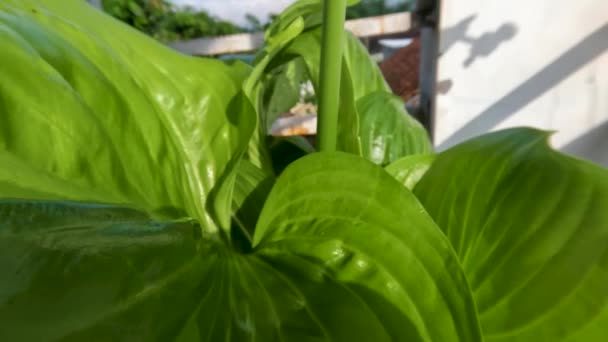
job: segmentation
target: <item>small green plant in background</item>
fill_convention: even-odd
[[[246,31],[246,29],[229,22],[215,18],[204,11],[191,8],[178,8],[166,0],[104,0],[102,3],[104,11],[116,18],[161,41],[177,41],[203,37],[227,35]]]
[[[245,19],[247,23],[246,27],[242,27],[233,23],[216,18],[203,10],[190,7],[179,7],[166,0],[103,0],[102,3],[104,11],[116,18],[157,39],[165,42],[226,35],[245,32],[261,32],[268,28],[277,15],[273,13],[269,15],[270,22],[250,14],[245,15]],[[411,7],[411,1],[400,1],[393,4],[387,4],[385,0],[364,0],[347,9],[347,19],[354,19],[405,11]]]
[[[436,155],[422,127],[407,115],[358,40],[348,33],[335,34],[345,11],[339,5],[325,11],[326,29],[334,33],[323,34],[323,4],[318,0],[300,0],[280,14],[266,32],[266,43],[253,66],[182,56],[78,0],[6,0],[0,3],[0,65],[5,65],[0,84],[0,341],[548,341],[608,341],[608,173],[604,168],[557,153],[547,145],[548,133],[528,128],[512,129],[479,137]],[[283,86],[299,82],[310,77],[317,93],[330,98],[320,102],[322,115],[338,122],[332,136],[337,152],[312,152],[304,148],[287,156],[266,145],[266,125],[280,108],[299,96],[299,87]],[[276,158],[296,159],[282,172],[274,167]],[[342,48],[329,45],[326,36],[343,40]]]
[[[355,4],[347,8],[346,15],[346,19],[354,19],[381,15],[398,12],[402,12],[410,10],[415,0],[402,0],[398,1],[376,0],[362,0]]]

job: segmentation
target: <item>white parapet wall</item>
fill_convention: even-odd
[[[453,87],[445,94],[437,95],[437,106],[435,118],[435,140],[439,149],[443,150],[468,138],[491,131],[514,126],[528,126],[557,131],[552,140],[554,146],[570,153],[608,165],[608,0],[463,0],[455,1],[443,0],[441,14],[441,37],[438,82],[450,80]]]
[[[258,33],[246,33],[230,35],[218,37],[193,39],[193,40],[170,43],[169,46],[177,50],[187,54],[204,56],[239,53],[247,52],[255,50],[262,46],[264,42],[264,33],[260,32]],[[411,27],[411,16],[409,12],[402,12],[386,15],[366,18],[350,20],[345,23],[345,28],[350,31],[356,36],[361,38],[400,33],[407,32]]]

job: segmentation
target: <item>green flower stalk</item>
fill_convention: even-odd
[[[344,25],[347,0],[325,0],[324,4],[320,75],[320,90],[319,107],[318,130],[317,128],[319,150],[325,152],[335,151],[337,147],[338,113],[340,101],[339,97],[340,91],[341,73],[345,34],[344,33]]]

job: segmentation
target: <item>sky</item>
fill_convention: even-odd
[[[217,17],[234,22],[240,25],[246,25],[245,15],[249,13],[254,15],[259,18],[264,22],[270,13],[278,13],[290,4],[295,0],[169,0],[179,5],[189,5],[195,8],[203,8]],[[397,0],[387,0],[388,5],[399,1]]]

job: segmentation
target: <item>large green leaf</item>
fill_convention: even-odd
[[[298,95],[293,93],[294,89],[299,82],[302,72],[296,72],[288,66],[280,65],[279,70],[271,71],[269,64],[273,62],[278,53],[305,29],[305,21],[300,17],[295,17],[291,21],[283,21],[281,29],[272,34],[266,34],[265,45],[256,58],[255,66],[245,81],[242,87],[244,92],[253,104],[257,111],[256,133],[250,140],[246,156],[249,161],[269,174],[273,173],[271,157],[265,142],[269,127],[277,114],[276,109],[285,108]],[[278,80],[289,85],[288,89],[274,85]],[[290,60],[284,63],[299,67],[300,62]],[[274,95],[274,91],[279,92]]]
[[[314,147],[311,144],[305,137],[299,136],[295,136],[277,137],[271,136],[267,139],[269,148],[271,153],[274,170],[279,174],[285,170],[288,166],[296,160],[305,156],[315,151]]]
[[[256,224],[266,199],[275,181],[275,177],[254,166],[250,161],[242,160],[238,166],[232,201],[233,199],[233,215],[232,219],[233,225],[231,233],[233,240],[239,243],[234,245],[247,252],[251,246]]]
[[[280,115],[288,112],[297,104],[300,99],[302,84],[308,81],[309,77],[304,63],[301,58],[297,58],[287,63],[282,65],[267,76],[267,80],[263,82],[260,102],[261,110],[265,115],[261,117],[261,127],[267,135],[276,120]]]
[[[547,133],[529,129],[512,129],[472,140],[441,154],[417,186],[415,192],[431,215],[449,238],[460,258],[474,293],[486,341],[608,341],[608,221],[608,171],[590,163],[569,157],[552,150],[547,143]]]
[[[407,113],[402,100],[396,96],[385,92],[380,91],[370,93],[357,101],[357,109],[360,114],[360,133],[363,156],[379,165],[386,165],[397,160],[402,157],[419,154],[426,154],[432,152],[432,147],[426,131],[420,123]]]
[[[287,27],[300,18],[304,19],[304,28],[308,29],[316,27],[322,24],[322,12],[323,4],[322,0],[297,0],[280,13],[271,24],[266,33],[266,39],[271,40],[287,29]],[[362,0],[347,0],[347,6],[351,6],[359,3]]]
[[[234,165],[247,144],[253,128],[255,115],[249,101],[240,94],[240,85],[247,73],[239,66],[229,67],[217,61],[182,56],[94,9],[83,1],[73,0],[7,0],[0,3],[0,64],[4,66],[0,80],[0,158],[12,167],[0,169],[0,197],[90,201],[129,205],[168,218],[191,217],[201,221],[205,230],[216,231],[218,225],[225,227],[229,224]]]
[[[386,166],[385,170],[408,189],[412,191],[428,170],[436,158],[436,155],[432,155],[413,155],[402,158]]]
[[[218,256],[206,252],[212,242],[202,242],[200,227],[188,222],[161,223],[152,221],[144,214],[130,209],[69,203],[47,203],[0,201],[0,319],[0,340],[5,341],[169,341],[192,313],[198,304],[192,300],[195,295],[202,297],[202,281],[213,283],[213,278],[207,276]]]
[[[380,164],[386,164],[407,155],[421,153],[428,153],[432,150],[427,134],[423,127],[405,112],[405,105],[400,99],[391,96],[391,91],[375,61],[370,58],[368,52],[359,39],[346,31],[346,45],[344,51],[340,97],[338,146],[340,150],[360,155]],[[280,74],[295,81],[295,77],[287,74],[289,70],[283,65],[289,65],[295,60],[303,60],[314,86],[318,91],[321,37],[320,17],[322,2],[318,0],[302,0],[295,3],[280,16],[266,33],[268,44],[258,59],[250,82],[259,86],[250,88],[261,92],[265,90],[264,97],[273,97],[273,92],[279,93],[278,99],[288,98],[285,93],[294,93],[289,87],[280,89],[264,86],[265,82],[271,83]],[[258,111],[263,118],[274,116],[273,112],[258,104]],[[285,34],[288,27],[294,27],[297,23],[300,31],[295,34]],[[274,75],[269,81],[262,79],[261,74]],[[369,128],[373,128],[372,135],[368,134]],[[379,153],[383,155],[380,161]],[[382,151],[378,148],[381,143]]]
[[[341,284],[339,293],[328,286],[312,295],[310,279],[294,278],[293,286],[298,286],[311,303],[311,311],[321,315],[321,326],[327,320],[334,321],[324,329],[336,340],[361,341],[480,341],[475,309],[462,271],[448,242],[427,215],[414,196],[380,168],[361,158],[344,153],[326,154],[315,153],[298,161],[288,168],[279,179],[267,201],[257,226],[253,242],[256,253],[269,258],[285,272],[291,273],[299,268],[295,265],[310,265],[316,281],[326,278]],[[337,296],[344,296],[344,306],[329,309],[332,304],[323,302]],[[338,311],[320,313],[328,309]]]
[[[352,52],[345,52],[341,73],[340,100],[338,134],[338,149],[352,154],[362,155],[362,145],[359,133],[361,116],[357,107],[357,93],[361,94],[364,90],[377,91],[378,85],[382,90],[385,84],[377,67],[369,58],[365,49]],[[319,92],[319,85],[321,45],[321,28],[318,27],[301,34],[282,52],[277,55],[275,63],[280,63],[283,58],[288,61],[295,56],[299,56],[305,62],[315,90]],[[356,66],[360,69],[354,74],[346,61],[346,56],[356,56],[363,53],[368,63]],[[356,38],[347,32],[347,50],[361,47]],[[368,85],[364,87],[358,87],[356,82],[362,82]],[[363,78],[370,75],[372,78]],[[368,68],[372,70],[363,70]]]
[[[380,168],[358,157],[345,154],[314,154],[295,163],[287,169],[271,192],[257,225],[251,253],[239,253],[211,235],[202,235],[197,225],[188,221],[160,223],[135,210],[70,203],[0,201],[0,341],[170,341],[177,337],[179,341],[460,341],[473,342],[481,340],[474,304],[462,270],[448,241],[425,212],[414,196]]]
[[[481,341],[473,299],[461,267],[449,243],[412,194],[380,168],[356,156],[340,154],[310,156],[294,164],[283,175],[266,202],[250,242],[251,225],[243,225],[238,247],[225,241],[217,228],[230,229],[229,218],[253,221],[266,194],[266,173],[240,160],[255,124],[249,99],[241,95],[240,84],[250,72],[241,66],[229,67],[218,62],[185,57],[168,50],[76,0],[5,1],[0,4],[0,63],[11,66],[0,80],[0,162],[0,319],[0,340],[5,341],[324,341]]]

